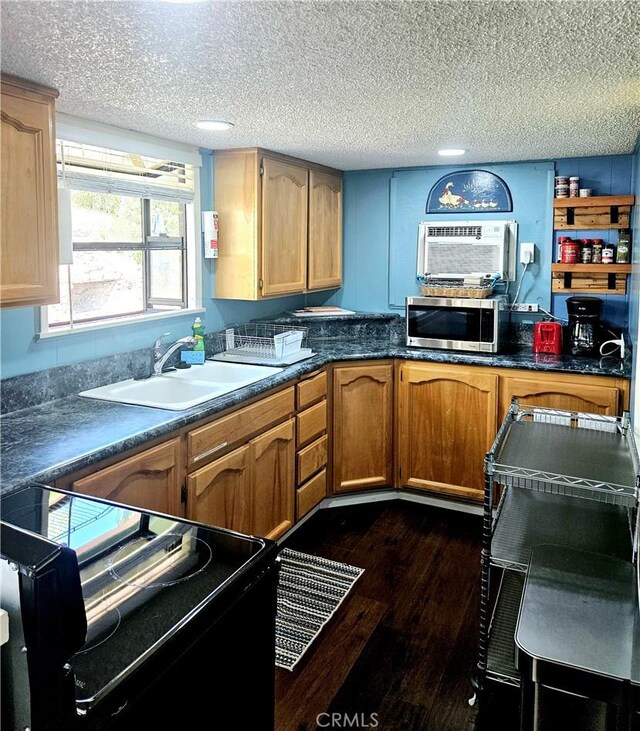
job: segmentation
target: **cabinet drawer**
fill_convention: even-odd
[[[193,464],[222,450],[226,447],[246,439],[269,426],[292,415],[294,411],[294,386],[271,396],[188,433],[187,438],[187,451],[189,464]]]
[[[312,475],[327,464],[327,436],[325,435],[298,452],[297,458],[298,478],[298,484],[303,483]]]
[[[317,375],[307,379],[297,384],[297,406],[299,410],[303,409],[321,399],[326,397],[327,389],[327,379],[326,372],[322,372]]]
[[[317,505],[325,498],[327,493],[326,476],[326,469],[324,469],[309,480],[297,490],[297,520],[301,518]]]
[[[327,423],[327,416],[326,399],[298,414],[297,419],[297,447],[299,448],[314,440],[326,431]]]

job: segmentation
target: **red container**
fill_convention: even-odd
[[[562,243],[561,260],[562,263],[571,264],[578,263],[580,258],[580,244],[573,240]]]
[[[560,355],[562,351],[562,329],[560,324],[556,322],[539,322],[534,325],[534,338],[533,353],[547,353]]]

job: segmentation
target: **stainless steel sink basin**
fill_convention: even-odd
[[[81,392],[80,396],[129,404],[147,406],[172,410],[182,410],[198,405],[214,398],[259,381],[283,370],[283,368],[207,361],[204,365],[195,365],[188,369],[174,371],[142,380],[127,380]]]

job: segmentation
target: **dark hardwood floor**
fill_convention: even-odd
[[[476,727],[477,710],[467,705],[471,692],[469,679],[475,660],[477,639],[481,517],[406,502],[395,501],[320,510],[285,543],[288,547],[365,568],[364,575],[292,673],[278,668],[276,680],[276,731],[308,731],[318,728],[376,728],[384,730],[470,731]],[[514,729],[506,709],[500,703],[496,716],[486,728]]]

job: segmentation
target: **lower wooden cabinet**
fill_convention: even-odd
[[[295,440],[294,419],[292,418],[282,424],[253,439],[246,445],[216,460],[189,475],[186,482],[188,498],[187,516],[193,520],[250,534],[276,539],[294,524],[294,468]]]
[[[245,533],[251,533],[251,486],[249,474],[249,455],[250,447],[246,445],[211,463],[187,477],[187,517],[192,520]]]
[[[361,361],[334,366],[328,400],[326,371],[314,372],[297,384],[195,428],[186,428],[170,439],[106,467],[88,468],[58,480],[56,486],[154,511],[174,515],[276,540],[328,495],[390,486],[407,487],[467,500],[482,500],[484,488],[483,461],[513,396],[523,404],[615,415],[629,408],[629,382],[621,378],[406,361],[396,364],[398,379],[394,402],[394,364],[389,361]],[[218,451],[224,455],[209,462]]]
[[[251,476],[251,497],[252,509],[251,534],[276,539],[292,527],[294,522],[295,498],[294,469],[295,439],[294,418],[287,421],[250,442]]]
[[[540,375],[500,376],[500,420],[504,418],[513,397],[517,397],[520,405],[547,407],[617,416],[628,406],[628,382],[600,378],[582,375],[576,376],[548,373]]]
[[[333,492],[344,492],[391,485],[393,481],[393,364],[364,363],[356,365],[336,367],[333,372]]]
[[[181,491],[183,480],[182,456],[179,437],[139,453],[129,458],[81,478],[69,481],[58,481],[58,486],[65,486],[77,492],[142,508],[178,516],[184,516],[184,506],[181,500]]]
[[[483,463],[485,454],[495,437],[497,426],[497,409],[498,375],[482,368],[466,369],[454,366],[407,362],[400,366],[398,414],[399,467],[398,474],[400,485],[452,495],[467,499],[482,499],[484,487]]]

